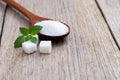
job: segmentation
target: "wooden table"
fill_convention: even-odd
[[[16,38],[20,35],[19,28],[19,27],[23,26],[25,27],[29,27],[30,25],[29,21],[22,15],[17,11],[8,6],[1,1],[0,6],[0,33],[1,37],[0,56],[0,80],[120,80],[120,4],[119,0],[16,0],[16,3],[17,2],[34,13],[40,16],[42,16],[65,22],[70,25],[71,31],[70,35],[63,41],[63,40],[53,43],[53,49],[51,54],[49,55],[40,54],[39,52],[29,55],[25,54],[21,48],[17,49],[14,49],[13,44]]]

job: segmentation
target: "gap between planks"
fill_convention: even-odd
[[[0,45],[1,47],[1,43],[3,30],[5,19],[6,13],[8,6],[6,5],[4,12],[2,25],[1,27],[0,40]]]
[[[95,2],[103,18],[106,24],[107,25],[111,35],[115,43],[119,50],[120,50],[120,47],[117,40],[116,39],[114,34],[111,29],[109,24],[101,8],[97,0],[95,0]]]

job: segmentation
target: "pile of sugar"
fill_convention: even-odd
[[[46,20],[39,22],[34,25],[38,25],[43,26],[42,30],[39,32],[42,34],[50,36],[60,36],[68,33],[69,30],[67,26],[64,24],[58,21]]]

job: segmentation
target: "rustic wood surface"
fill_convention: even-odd
[[[59,0],[17,0],[15,1],[19,3],[23,6],[36,14],[40,16],[42,16],[65,22],[70,25],[71,31],[71,32],[69,36],[64,40],[59,41],[53,43],[53,49],[51,54],[49,55],[40,54],[39,52],[29,55],[25,54],[21,48],[17,49],[14,49],[13,44],[15,39],[20,35],[19,28],[21,26],[30,26],[30,24],[28,20],[22,15],[17,11],[16,11],[10,7],[7,7],[7,10],[3,9],[5,6],[0,3],[0,16],[4,18],[0,18],[0,27],[2,27],[3,26],[1,43],[0,52],[0,80],[120,80],[120,47],[118,46],[120,42],[119,37],[120,30],[115,31],[117,30],[115,29],[119,29],[119,14],[118,16],[119,10],[112,13],[113,6],[107,6],[109,5],[105,3],[109,1],[109,4],[120,5],[119,3],[117,3],[118,0],[105,0],[95,0]],[[108,11],[107,8],[112,8]],[[102,9],[103,11],[100,10]],[[102,15],[104,14],[105,16]]]

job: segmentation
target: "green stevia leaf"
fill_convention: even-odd
[[[29,41],[30,40],[32,36],[31,35],[27,35],[29,36],[26,36],[25,41]]]
[[[37,38],[35,37],[31,37],[30,41],[33,43],[36,43],[37,42]]]
[[[35,35],[39,33],[42,28],[42,26],[32,26],[30,29],[30,33],[31,35]]]
[[[21,33],[26,36],[27,35],[29,34],[29,30],[26,28],[21,27],[20,30]]]
[[[25,37],[24,36],[20,36],[15,40],[14,44],[14,48],[18,48],[21,47],[23,42],[25,41]]]

